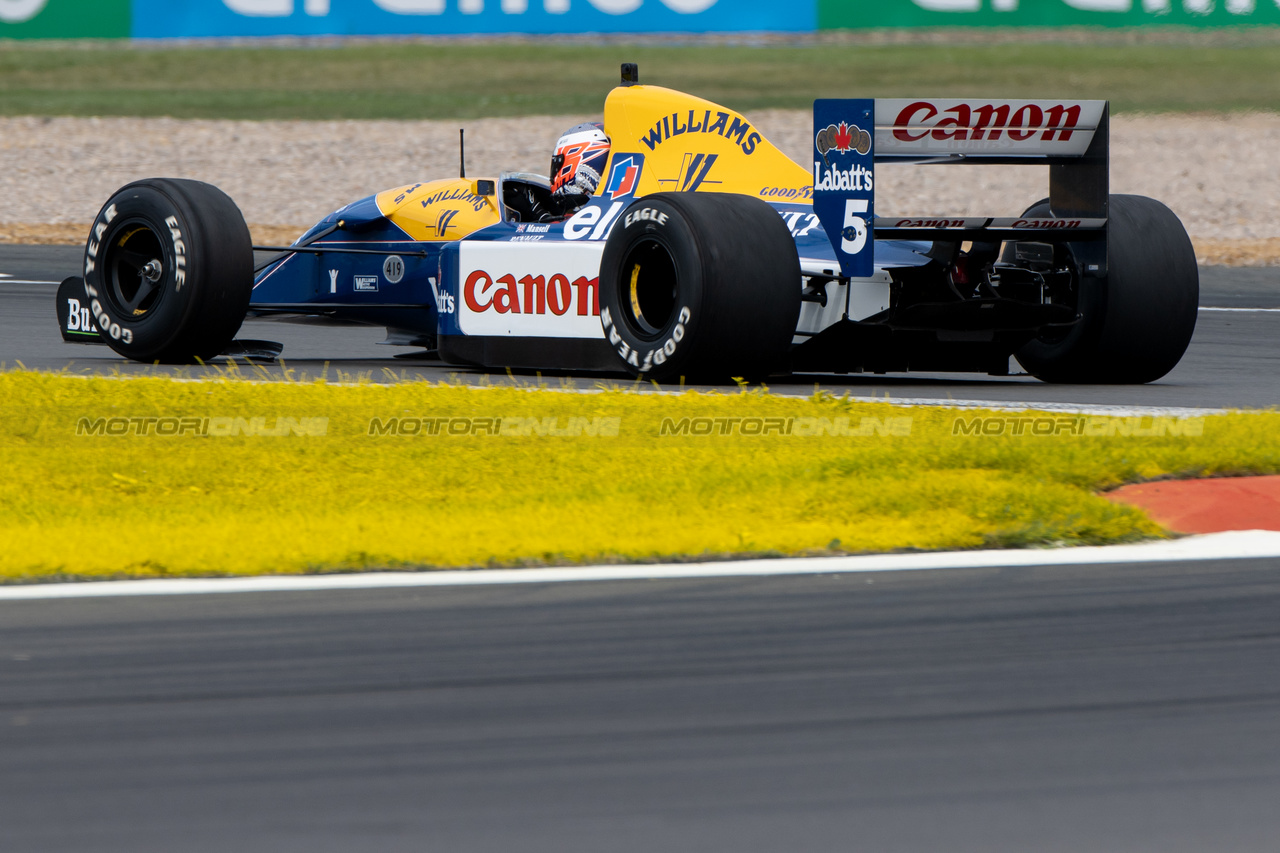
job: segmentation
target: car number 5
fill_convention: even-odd
[[[841,250],[850,254],[858,254],[866,245],[868,233],[868,224],[865,218],[857,214],[868,212],[869,204],[868,199],[846,199],[844,222],[841,235],[842,239]]]

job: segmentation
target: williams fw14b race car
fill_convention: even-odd
[[[634,64],[603,105],[609,152],[594,193],[557,217],[548,178],[514,171],[489,178],[444,178],[405,185],[354,202],[326,217],[288,247],[254,247],[239,208],[216,187],[191,180],[147,179],[124,186],[101,208],[87,243],[83,276],[66,280],[59,290],[57,312],[65,340],[106,344],[122,355],[142,362],[181,363],[227,355],[276,355],[279,344],[234,340],[246,315],[312,315],[387,327],[389,343],[422,348],[447,363],[494,368],[629,372],[653,380],[756,378],[790,371],[849,372],[960,371],[1007,375],[1011,355],[1031,374],[1051,382],[1141,383],[1159,379],[1177,364],[1192,337],[1197,315],[1198,272],[1190,241],[1177,217],[1158,200],[1109,193],[1108,101],[939,98],[816,100],[811,164],[796,165],[735,111],[670,89],[640,85]],[[1049,195],[1014,217],[883,215],[875,192],[877,163],[1046,164]],[[276,252],[255,268],[254,249]]]

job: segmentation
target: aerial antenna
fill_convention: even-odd
[[[460,178],[465,178],[465,149],[464,128],[459,128],[460,140]]]

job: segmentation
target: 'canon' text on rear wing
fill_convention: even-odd
[[[875,239],[971,241],[1023,240],[1097,243],[1088,253],[1088,273],[1105,275],[1109,182],[1109,101],[1097,100],[1000,100],[965,98],[919,98],[915,99],[829,100],[815,102],[814,173],[815,210],[824,220],[846,275],[866,275]],[[944,213],[885,215],[874,196],[874,163],[892,163],[989,165],[1043,163],[1049,166],[1049,216],[951,217]],[[851,235],[850,221],[854,219],[860,236],[865,225],[865,251],[849,253],[852,242],[833,239],[839,234]],[[855,161],[842,171],[838,157],[844,153]],[[863,128],[871,122],[875,126],[870,134]],[[837,118],[849,114],[848,123]]]

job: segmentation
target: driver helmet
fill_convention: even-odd
[[[575,126],[564,132],[557,142],[551,162],[552,194],[558,196],[593,195],[598,185],[610,152],[610,141],[601,123],[583,123]]]

